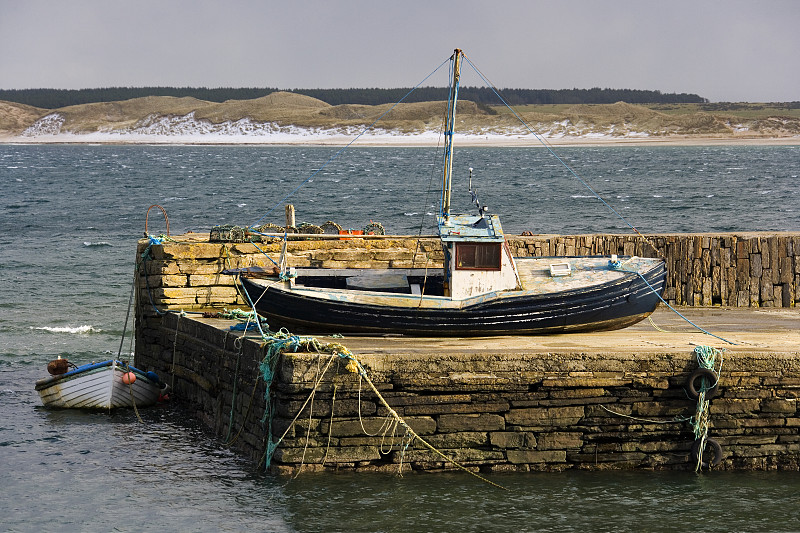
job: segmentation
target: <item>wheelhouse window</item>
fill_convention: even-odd
[[[501,243],[456,243],[456,269],[461,270],[492,270],[496,271],[501,269]]]

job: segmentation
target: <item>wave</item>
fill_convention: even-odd
[[[44,326],[40,327],[30,326],[30,329],[34,330],[38,330],[56,333],[83,334],[99,333],[103,330],[90,325],[81,325],[83,326],[69,327],[71,326],[57,327]]]
[[[113,245],[110,243],[105,241],[93,242],[85,241],[84,240],[83,245],[87,247],[110,247]]]

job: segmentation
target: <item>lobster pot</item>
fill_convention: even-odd
[[[244,229],[238,226],[232,225],[218,225],[213,227],[210,231],[209,242],[246,242],[246,233]]]

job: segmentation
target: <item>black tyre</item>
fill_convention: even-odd
[[[687,383],[687,391],[691,399],[698,399],[703,386],[703,380],[705,380],[707,388],[705,391],[705,399],[709,400],[718,394],[718,376],[713,370],[705,368],[698,368],[691,375]],[[699,380],[700,385],[698,388],[697,384]]]
[[[692,446],[690,455],[692,463],[696,464],[701,454],[704,455],[707,453],[711,454],[710,461],[704,461],[701,463],[703,468],[715,467],[721,463],[723,457],[721,445],[717,441],[712,438],[706,438],[704,450],[701,452],[700,447],[702,439],[695,440]]]

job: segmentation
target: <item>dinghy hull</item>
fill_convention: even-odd
[[[163,393],[166,387],[154,373],[142,371],[119,361],[110,360],[102,362],[84,365],[62,374],[38,380],[35,387],[45,407],[64,408],[107,409],[122,407],[142,407],[155,404]],[[122,376],[132,372],[136,379],[131,383],[125,383]]]

